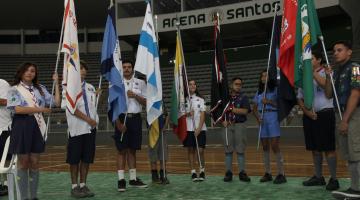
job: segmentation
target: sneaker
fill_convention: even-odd
[[[247,175],[245,171],[241,171],[239,174],[239,180],[245,182],[250,182],[251,180]]]
[[[92,197],[96,195],[92,192],[91,191],[86,185],[83,187],[79,189],[82,191],[85,195],[86,193],[86,197]]]
[[[288,182],[287,181],[285,175],[281,174],[279,174],[279,176],[278,174],[273,182],[275,184],[280,184]]]
[[[196,173],[192,173],[191,178],[192,181],[194,182],[198,181],[198,178]]]
[[[134,179],[136,180],[130,180],[129,183],[130,186],[140,188],[147,188],[148,186],[147,184],[143,183],[141,179],[139,178]]]
[[[126,191],[126,183],[125,179],[122,179],[118,181],[118,190],[119,192],[123,192]]]
[[[324,177],[322,176],[319,178],[314,175],[314,176],[307,180],[303,182],[303,186],[321,186],[326,185],[326,183]]]
[[[76,187],[71,190],[71,196],[75,198],[83,198],[88,196],[81,190],[79,186]]]
[[[199,176],[198,181],[204,181],[205,179],[205,172],[200,172]]]
[[[346,200],[355,199],[360,199],[360,191],[358,191],[354,190],[350,188],[344,191],[334,191],[332,192],[332,196],[336,199],[343,199],[341,200],[348,199]]]
[[[268,173],[263,174],[265,175],[260,179],[260,182],[268,182],[273,180],[272,175]]]
[[[233,177],[233,173],[231,171],[227,171],[225,174],[223,181],[226,182],[231,182]]]
[[[335,190],[339,189],[339,183],[337,179],[330,178],[328,184],[326,186],[326,190],[332,191]]]
[[[159,175],[157,171],[158,170],[151,170],[151,175],[153,184],[154,183],[158,183],[159,185],[160,181]]]
[[[8,195],[8,187],[5,185],[0,185],[0,196],[4,196]]]

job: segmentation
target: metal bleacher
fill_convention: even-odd
[[[31,62],[37,64],[39,70],[38,74],[40,83],[46,86],[48,90],[51,90],[52,83],[51,76],[55,69],[56,55],[47,55],[26,55],[22,56],[18,55],[0,55],[0,68],[1,78],[6,80],[10,83],[12,83],[18,65],[24,62]],[[243,90],[246,94],[252,97],[256,90],[259,74],[261,70],[265,69],[267,61],[263,59],[261,60],[255,60],[229,63],[227,67],[229,82],[234,76],[239,76],[243,78],[245,83]],[[189,79],[196,79],[200,91],[207,101],[210,101],[211,81],[211,64],[199,65],[187,66],[187,72]],[[87,75],[87,81],[97,87],[99,83],[100,61],[100,53],[92,53],[80,55],[81,59],[86,61],[90,67]],[[166,105],[170,105],[170,97],[173,78],[173,67],[161,67],[164,101]],[[59,109],[56,109],[51,118],[52,127],[51,131],[59,131],[64,129],[66,124],[64,112]],[[103,87],[103,92],[99,102],[99,114],[102,122],[106,121],[107,102],[108,90],[106,90],[108,83],[103,80],[102,89]],[[63,62],[61,58],[59,62],[58,72],[61,78]],[[106,129],[106,124],[104,123],[101,128]]]

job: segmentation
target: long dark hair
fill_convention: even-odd
[[[259,94],[263,93],[265,88],[265,84],[263,83],[262,82],[261,77],[262,79],[262,74],[267,72],[267,70],[263,70],[260,74],[258,85],[258,94]],[[267,88],[268,86],[269,91],[273,91],[277,85],[276,79],[272,79],[268,77]]]
[[[194,82],[196,86],[196,88],[195,92],[196,96],[197,96],[204,99],[202,95],[199,93],[197,85],[195,80],[193,79],[192,79],[188,80],[188,83],[192,82],[190,81],[194,81]],[[189,95],[190,95],[190,94],[189,93]]]
[[[41,95],[44,96],[44,93],[41,88],[38,82],[38,68],[36,64],[28,62],[24,62],[26,63],[22,63],[18,68],[15,75],[13,84],[11,85],[18,85],[21,81],[24,74],[30,67],[34,67],[35,69],[35,76],[33,80],[32,81],[34,87],[38,89]]]

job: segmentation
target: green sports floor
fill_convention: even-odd
[[[228,200],[232,199],[267,200],[312,200],[333,199],[330,192],[326,191],[324,186],[306,187],[302,187],[302,182],[306,178],[291,177],[286,184],[279,185],[275,185],[271,183],[259,183],[260,177],[253,177],[250,183],[241,183],[235,175],[233,182],[227,183],[223,182],[221,176],[208,176],[204,182],[199,182],[195,183],[191,182],[189,175],[168,174],[170,185],[149,184],[149,187],[145,189],[127,187],[127,191],[122,193],[117,191],[117,177],[116,173],[98,172],[89,173],[88,185],[92,191],[96,193],[95,197],[87,199],[96,200],[109,200],[122,199],[131,200],[135,199],[144,200],[158,200],[169,199],[173,200],[177,199],[182,200]],[[70,196],[70,180],[69,173],[65,172],[42,172],[40,177],[39,198],[43,200],[60,200],[75,199]],[[349,179],[340,179],[341,189],[346,189],[349,185]],[[139,177],[146,183],[150,183],[150,175],[146,174],[140,174]]]

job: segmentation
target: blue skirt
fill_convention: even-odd
[[[11,136],[10,140],[9,153],[14,154],[20,154],[39,153],[43,153],[45,149],[45,142],[43,138],[35,117],[32,115],[15,114],[13,118]]]

